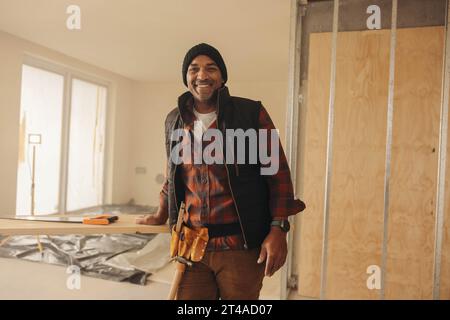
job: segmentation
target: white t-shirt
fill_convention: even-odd
[[[201,113],[197,112],[195,108],[193,110],[194,114],[199,121],[201,121],[202,125],[202,133],[204,133],[217,118],[217,116],[216,111],[215,111],[208,113]]]

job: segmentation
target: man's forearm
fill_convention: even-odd
[[[162,223],[161,224],[166,222],[168,218],[168,181],[166,180],[160,193],[159,203],[159,207],[158,210],[155,215],[155,219]]]

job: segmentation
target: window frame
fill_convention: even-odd
[[[68,168],[70,121],[72,94],[72,83],[74,79],[83,81],[106,88],[105,116],[103,166],[102,193],[102,205],[104,205],[107,198],[107,194],[109,189],[106,182],[110,180],[108,174],[110,171],[110,165],[107,161],[108,157],[111,153],[112,149],[110,145],[110,133],[111,123],[110,119],[111,113],[112,82],[108,79],[102,77],[98,75],[91,73],[49,60],[26,52],[21,65],[26,65],[63,76],[64,80],[62,108],[60,169],[59,180],[58,214],[66,215],[67,213]]]

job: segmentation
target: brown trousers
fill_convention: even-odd
[[[257,265],[257,261],[260,252],[260,248],[249,250],[232,250],[212,252],[206,252],[201,262],[194,263],[192,267],[187,267],[177,292],[177,300],[215,300],[219,299],[226,300],[258,300],[264,276],[265,262]]]

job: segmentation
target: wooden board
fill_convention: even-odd
[[[435,226],[435,208],[437,176],[441,91],[444,33],[444,27],[426,27],[428,28],[398,29],[397,42],[392,158],[390,189],[390,199],[388,226],[388,239],[385,299],[432,299],[434,248]]]
[[[350,298],[377,299],[381,291],[367,289],[367,267],[371,265],[381,266],[383,230],[384,180],[390,34],[389,30],[339,33],[338,40],[334,143],[331,188],[326,298]],[[386,285],[386,298],[431,298],[434,250],[434,219],[437,166],[437,156],[443,41],[443,27],[398,29],[396,65],[393,138],[388,229],[388,251]],[[330,67],[331,33],[310,34],[310,43],[304,156],[303,187],[307,209],[300,218],[300,236],[295,248],[298,261],[299,286],[298,293],[303,296],[319,297],[321,264],[325,165]],[[446,218],[445,246],[450,249],[450,218]],[[450,254],[443,259],[443,275],[450,275]],[[441,290],[450,286],[450,280]]]
[[[168,225],[162,225],[158,226],[150,225],[144,225],[136,224],[135,220],[138,215],[120,215],[118,221],[109,225],[89,225],[73,223],[45,222],[28,221],[4,219],[0,219],[0,235],[51,235],[74,234],[103,234],[126,233],[145,233],[149,234],[154,233],[168,233],[169,229]]]
[[[367,268],[372,265],[381,265],[383,221],[383,208],[387,106],[389,74],[389,30],[357,32],[340,32],[338,37],[334,134],[331,191],[329,219],[328,263],[326,299],[379,299],[379,290],[369,290],[367,286]]]
[[[298,295],[312,297],[320,297],[320,285],[323,229],[323,212],[326,159],[327,133],[330,67],[330,47],[331,37],[329,33],[319,33],[310,35],[309,76],[307,94],[308,102],[306,108],[305,150],[306,154],[302,157],[305,161],[303,176],[304,182],[303,197],[307,207],[306,211],[297,217],[300,221],[300,238],[295,247],[296,252],[295,256],[298,257]]]

